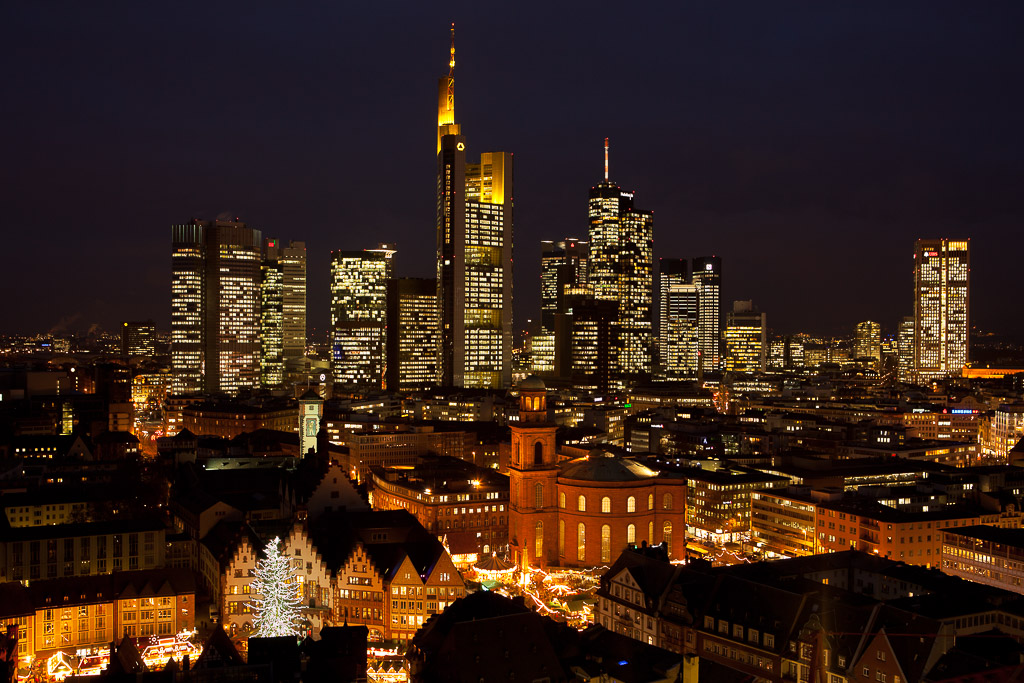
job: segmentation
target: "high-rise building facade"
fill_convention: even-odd
[[[969,240],[921,239],[915,243],[915,312],[914,349],[915,369],[918,379],[923,381],[960,374],[968,361],[970,245]]]
[[[654,331],[657,339],[657,352],[658,366],[661,375],[665,377],[669,363],[669,346],[674,342],[669,336],[669,300],[668,293],[670,289],[677,286],[689,284],[688,274],[689,266],[686,259],[679,259],[661,258],[658,262],[658,305]]]
[[[404,392],[422,390],[438,384],[439,340],[440,336],[439,313],[437,302],[437,285],[435,279],[419,278],[393,278],[388,284],[387,345],[388,349],[386,377],[388,390]]]
[[[666,380],[680,380],[696,378],[699,374],[699,294],[697,286],[692,284],[673,284],[661,292],[663,317],[661,322],[660,349],[662,364],[662,372]]]
[[[277,239],[265,239],[263,247],[263,258],[261,268],[261,311],[260,315],[261,371],[261,385],[267,388],[280,386],[284,381],[283,338],[283,271],[281,262],[277,257]]]
[[[876,364],[881,361],[881,327],[879,323],[872,321],[864,321],[857,324],[855,329],[854,352],[854,357],[858,359],[872,358]]]
[[[912,383],[916,381],[914,370],[914,348],[915,318],[908,316],[902,318],[898,328],[897,337],[897,367],[898,381],[906,383]]]
[[[437,152],[437,261],[438,303],[440,311],[440,380],[442,385],[481,388],[502,388],[511,384],[512,316],[513,159],[511,153],[491,152],[482,154],[478,163],[466,163],[466,141],[454,117],[454,32],[453,28],[449,74],[439,81]]]
[[[588,203],[590,250],[589,279],[595,299],[616,301],[619,309],[615,326],[615,337],[612,364],[613,383],[621,387],[629,377],[640,377],[651,374],[653,343],[652,326],[653,292],[653,212],[635,209],[633,193],[624,191],[608,179],[608,143],[605,139],[605,171],[603,183],[591,188]]]
[[[706,372],[713,372],[721,369],[723,362],[721,351],[722,325],[722,308],[721,297],[722,265],[721,258],[715,256],[693,258],[692,283],[697,286],[700,300],[698,339],[701,371]]]
[[[258,386],[260,373],[260,332],[261,233],[241,222],[194,220],[190,223],[172,226],[172,307],[171,324],[173,393],[236,393],[240,390]]]
[[[384,383],[387,336],[387,285],[392,276],[392,266],[395,249],[382,243],[378,248],[361,251],[332,251],[331,278],[332,372],[335,384],[350,385],[364,389],[381,389]]]
[[[145,356],[150,357],[156,354],[156,332],[155,323],[151,320],[145,321],[130,321],[122,323],[121,338],[122,355],[129,356]]]
[[[756,372],[766,369],[766,316],[755,308],[752,301],[736,301],[733,305],[733,309],[727,316],[725,331],[725,370],[729,372]]]
[[[541,325],[544,333],[553,333],[555,328],[555,316],[566,311],[565,301],[567,293],[573,293],[586,286],[588,281],[588,265],[589,243],[575,238],[566,238],[559,241],[542,241],[541,276]]]
[[[300,241],[291,241],[285,245],[281,245],[278,258],[281,265],[282,279],[282,353],[285,363],[305,358],[307,342],[307,260],[305,243]]]

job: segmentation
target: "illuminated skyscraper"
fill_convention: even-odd
[[[332,251],[331,278],[332,371],[335,384],[353,385],[365,389],[381,389],[384,383],[387,336],[387,283],[392,276],[393,248],[382,244],[378,248],[361,251]]]
[[[439,312],[437,304],[437,287],[435,279],[405,278],[393,278],[388,285],[388,328],[387,333],[388,357],[386,377],[388,389],[402,392],[421,390],[438,384],[439,329]]]
[[[612,366],[613,383],[620,387],[630,377],[650,375],[652,368],[653,244],[653,212],[634,209],[633,193],[625,192],[608,178],[608,142],[606,138],[604,181],[590,190],[588,209],[590,228],[590,250],[589,281],[596,299],[615,301],[618,305]]]
[[[881,359],[881,327],[879,323],[871,321],[865,321],[857,324],[855,330],[855,341],[854,356],[856,359],[867,358],[872,358],[877,364]]]
[[[673,284],[661,293],[663,314],[661,325],[660,342],[663,375],[669,380],[695,379],[699,373],[699,294],[697,286],[692,284]]]
[[[686,259],[676,259],[660,258],[658,264],[658,312],[656,320],[655,330],[657,341],[659,369],[664,374],[668,364],[668,347],[670,343],[668,319],[669,312],[668,305],[669,300],[668,293],[671,287],[689,284],[688,275],[689,267]]]
[[[155,355],[156,330],[155,323],[151,320],[136,322],[122,322],[122,355],[129,356],[145,356],[149,357]]]
[[[722,368],[721,342],[722,332],[721,295],[722,264],[720,257],[711,256],[693,258],[692,283],[697,286],[700,297],[700,308],[698,338],[701,368],[703,372],[714,372]]]
[[[237,393],[241,389],[256,387],[259,383],[260,367],[260,232],[240,222],[195,220],[187,224],[172,226],[172,308],[171,323],[173,392]]]
[[[907,316],[902,318],[898,328],[897,339],[898,378],[899,382],[910,383],[915,382],[914,367],[914,342],[915,318]]]
[[[727,314],[725,333],[725,370],[729,372],[756,372],[766,369],[766,316],[755,308],[752,301],[734,301],[733,311]]]
[[[569,352],[569,335],[564,320],[567,310],[566,302],[567,297],[587,292],[589,244],[576,238],[566,238],[560,241],[542,241],[541,270],[541,329],[531,336],[531,359],[534,372],[552,372],[565,365]]]
[[[260,366],[261,370],[261,385],[268,388],[280,386],[284,381],[283,340],[283,267],[278,257],[279,251],[279,241],[275,239],[265,239],[263,247],[263,259],[261,267],[261,295],[260,332],[261,354]]]
[[[930,239],[917,241],[915,245],[915,311],[914,348],[915,370],[920,381],[960,374],[968,359],[969,309],[969,277],[970,271],[969,240]]]
[[[454,116],[454,26],[448,75],[439,81],[437,152],[437,272],[441,338],[440,377],[442,385],[483,388],[502,388],[511,384],[512,316],[513,159],[511,153],[499,152],[482,153],[479,163],[466,163],[466,141]]]
[[[292,241],[285,245],[280,245],[279,260],[281,264],[282,280],[282,353],[285,363],[305,358],[307,339],[307,264],[305,243],[300,241]]]

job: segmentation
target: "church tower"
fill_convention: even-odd
[[[323,413],[323,399],[316,391],[309,389],[298,399],[300,409],[299,413],[300,459],[305,457],[310,449],[318,451],[317,436],[319,432]],[[321,455],[327,456],[326,452]]]
[[[519,384],[520,403],[519,422],[510,424],[511,438],[511,452],[509,469],[510,493],[509,535],[513,561],[522,566],[545,567],[556,562],[557,497],[556,483],[559,470],[556,452],[556,425],[547,420],[546,389],[542,380],[531,375]]]

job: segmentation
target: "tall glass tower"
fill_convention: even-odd
[[[921,239],[915,243],[915,307],[914,350],[915,368],[919,380],[924,381],[960,374],[968,361],[970,246],[969,240]]]

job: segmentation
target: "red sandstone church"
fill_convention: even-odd
[[[670,559],[681,559],[685,556],[686,500],[686,482],[684,478],[654,471],[630,459],[617,456],[598,447],[587,456],[560,463],[556,454],[555,425],[547,421],[546,389],[542,380],[532,375],[520,383],[520,420],[511,426],[511,452],[509,470],[511,497],[509,524],[510,546],[514,561],[540,567],[551,566],[587,567],[610,565],[627,545],[668,543]]]

